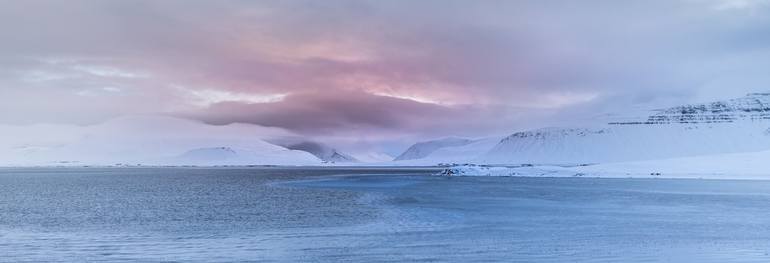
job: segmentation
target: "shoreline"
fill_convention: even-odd
[[[470,165],[442,166],[365,166],[343,165],[315,166],[256,165],[231,166],[227,165],[219,166],[4,166],[0,167],[0,171],[17,170],[50,170],[61,169],[65,170],[88,169],[275,169],[300,170],[305,169],[318,170],[424,170],[434,176],[457,177],[516,177],[539,178],[591,178],[614,179],[684,179],[707,180],[758,180],[765,181],[770,180],[770,174],[754,173],[710,173],[688,172],[639,172],[629,168],[629,171],[600,171],[593,165],[581,166],[529,165],[525,166]]]
[[[718,173],[710,173],[681,171],[675,172],[664,172],[651,168],[647,168],[642,172],[629,165],[626,170],[619,168],[607,170],[601,165],[571,166],[529,166],[513,167],[482,165],[457,165],[459,166],[448,167],[437,174],[438,176],[459,177],[526,177],[559,178],[602,178],[635,179],[689,179],[712,180],[770,180],[770,173],[743,173],[741,172],[729,173],[722,172]]]

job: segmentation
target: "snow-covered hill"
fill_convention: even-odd
[[[770,120],[766,117],[770,111],[770,94],[759,93],[736,99],[704,104],[682,106],[661,110],[642,121],[615,122],[601,127],[589,128],[549,128],[515,133],[505,138],[491,150],[474,162],[480,163],[507,164],[521,163],[562,164],[598,163],[662,159],[702,155],[758,151],[770,149]]]
[[[728,124],[683,124],[618,126],[593,129],[562,129],[554,128],[516,133],[504,139],[479,160],[488,163],[542,163],[563,164],[596,163],[669,158],[711,154],[755,151],[770,149],[770,135],[768,131],[770,123],[764,122],[742,121]]]
[[[325,144],[312,141],[304,140],[297,141],[288,142],[280,143],[276,143],[279,145],[292,150],[297,150],[307,152],[315,156],[321,160],[325,162],[334,163],[355,163],[360,161],[357,159]]]
[[[500,137],[490,137],[486,138],[471,140],[469,143],[457,146],[447,146],[436,149],[422,158],[416,159],[396,161],[392,163],[399,165],[433,165],[445,163],[465,163],[475,161],[480,156],[486,153],[499,143],[502,138]],[[414,147],[420,144],[416,144]]]
[[[612,124],[626,125],[643,124],[669,124],[676,123],[683,124],[706,123],[729,123],[737,121],[744,121],[748,120],[755,121],[770,120],[770,93],[750,93],[743,97],[739,98],[708,103],[687,105],[679,106],[666,109],[658,110],[656,114],[649,116],[646,121],[637,121],[617,122]]]
[[[393,156],[386,153],[381,152],[377,151],[362,151],[360,152],[354,153],[354,158],[355,158],[363,163],[380,163],[389,162],[393,160],[394,158]]]
[[[451,137],[447,138],[439,139],[429,141],[419,142],[413,145],[400,155],[395,158],[394,161],[402,161],[409,160],[420,159],[424,158],[428,156],[432,153],[442,148],[463,146],[469,144],[473,142],[473,140],[464,138]]]
[[[298,152],[285,149],[276,148],[268,150],[264,149],[257,151],[254,149],[241,149],[229,147],[212,147],[208,148],[201,148],[188,151],[176,157],[163,159],[154,162],[149,160],[148,164],[167,165],[190,165],[205,166],[228,165],[278,165],[317,164],[317,160]]]
[[[85,126],[42,125],[15,127],[3,130],[0,139],[0,165],[9,166],[52,165],[95,165],[132,164],[175,165],[177,164],[196,165],[228,164],[217,162],[225,159],[239,160],[239,164],[317,165],[321,163],[319,159],[306,152],[290,150],[261,140],[260,137],[286,136],[287,132],[283,130],[243,124],[216,126],[179,118],[154,116],[131,116],[114,119],[97,125]],[[222,149],[238,149],[236,158]],[[50,134],[51,130],[57,131],[61,134]]]
[[[194,149],[187,152],[175,158],[181,161],[187,161],[195,163],[200,162],[222,161],[226,161],[234,159],[239,158],[239,153],[235,150],[229,147],[216,147],[212,148],[206,148]]]
[[[753,93],[740,98],[708,103],[678,106],[654,111],[648,116],[632,117],[598,126],[588,127],[546,128],[515,133],[506,137],[475,140],[452,138],[418,143],[411,147],[393,163],[401,165],[432,165],[443,163],[512,164],[583,164],[650,160],[705,155],[770,150],[770,93]]]

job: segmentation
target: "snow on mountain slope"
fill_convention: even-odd
[[[294,150],[304,151],[314,155],[321,160],[325,162],[338,163],[349,163],[360,162],[356,158],[341,152],[325,144],[320,143],[312,141],[301,140],[301,141],[282,143],[277,144],[284,147],[289,149]]]
[[[464,163],[475,162],[478,157],[486,153],[500,142],[501,137],[490,137],[488,138],[476,139],[465,145],[444,147],[437,149],[426,156],[422,158],[394,162],[400,165],[435,165],[445,163]]]
[[[0,140],[0,165],[17,165],[21,166],[70,164],[85,165],[109,165],[118,163],[166,165],[174,157],[194,149],[221,147],[230,147],[260,154],[249,157],[257,164],[295,164],[320,164],[320,160],[305,152],[291,150],[265,142],[257,137],[287,136],[284,130],[241,124],[235,125],[215,126],[179,118],[154,116],[130,116],[111,120],[101,124],[89,126],[63,126],[52,129],[46,125],[18,127],[12,133],[31,134],[22,140],[13,138]],[[46,133],[47,129],[61,131],[66,131],[67,135],[51,135]],[[2,130],[3,135],[13,135],[7,130]]]
[[[661,110],[657,110],[657,113],[648,117],[646,121],[617,122],[611,124],[644,124],[699,123],[728,123],[741,120],[752,120],[757,121],[766,120],[770,120],[770,93],[750,93],[743,97],[739,98],[708,103],[679,106]]]
[[[448,147],[452,147],[463,146],[469,144],[474,140],[462,138],[450,137],[441,139],[422,142],[417,143],[411,146],[404,152],[393,160],[396,161],[400,161],[409,160],[420,159],[424,158],[428,156],[432,153],[440,149]]]
[[[285,165],[308,164],[317,164],[316,160],[304,158],[307,156],[290,156],[297,159],[287,159],[286,156],[287,151],[278,149],[277,152],[256,151],[253,149],[241,149],[229,147],[212,147],[210,148],[202,148],[190,150],[178,156],[171,158],[162,159],[158,161],[149,161],[148,164],[169,165],[193,165],[204,166],[227,165]],[[302,159],[306,159],[303,163]]]
[[[555,128],[516,133],[504,139],[480,159],[487,163],[530,163],[575,164],[657,159],[734,152],[758,151],[770,148],[769,123],[747,121],[749,122],[735,122],[728,125],[720,124],[678,124],[647,126],[619,126],[596,129],[559,129]]]
[[[635,161],[715,154],[770,150],[770,121],[765,117],[770,111],[770,94],[758,93],[737,99],[705,104],[683,106],[662,110],[643,121],[618,122],[595,128],[549,128],[516,133],[507,137],[476,161],[479,163],[507,164],[524,163],[549,164],[573,164]]]
[[[206,162],[211,161],[219,161],[230,160],[240,157],[237,151],[229,147],[216,147],[212,148],[206,148],[194,149],[187,152],[177,157],[177,159],[182,160],[188,160],[194,162],[198,162],[202,161]]]
[[[380,163],[393,161],[394,157],[386,153],[379,152],[375,151],[364,151],[360,152],[355,152],[351,154],[358,160],[364,163]]]
[[[474,140],[468,144],[460,146],[440,148],[423,159],[438,161],[441,161],[454,163],[467,162],[487,152],[495,146],[501,141],[502,137],[491,137]]]

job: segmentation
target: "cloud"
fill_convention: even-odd
[[[126,114],[146,113],[186,115],[217,124],[244,122],[285,128],[308,134],[363,134],[374,137],[410,135],[471,134],[509,130],[572,119],[566,112],[623,111],[625,107],[657,107],[727,96],[765,89],[768,78],[763,69],[770,66],[770,18],[765,1],[698,0],[625,2],[611,1],[497,1],[487,2],[451,1],[131,1],[76,0],[63,2],[30,0],[0,2],[0,32],[5,33],[0,52],[0,123],[95,123]]]
[[[770,4],[770,1],[764,0],[718,0],[713,2],[713,8],[717,10],[740,10],[753,9],[765,6]]]
[[[495,109],[470,105],[444,105],[420,102],[412,100],[371,94],[363,92],[349,91],[330,93],[305,93],[290,95],[279,101],[267,103],[223,102],[195,112],[183,114],[184,116],[199,119],[211,124],[220,125],[232,123],[247,123],[288,129],[308,135],[325,135],[348,136],[359,134],[368,134],[372,135],[421,133],[434,135],[439,134],[449,135],[459,133],[469,134],[478,133],[475,129],[487,132],[491,130],[497,131],[515,126],[513,120],[520,116],[516,114],[497,118],[498,121],[490,121],[491,115],[502,113],[499,108]],[[498,122],[503,119],[510,122]]]

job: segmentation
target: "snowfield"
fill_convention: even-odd
[[[606,177],[614,175],[620,177],[641,177],[648,176],[674,178],[751,179],[770,179],[770,151],[759,151],[761,152],[738,153],[711,155],[644,161],[600,164],[573,168],[577,171]]]
[[[770,151],[763,151],[759,152],[726,154],[643,161],[561,166],[553,165],[496,166],[467,164],[448,167],[438,175],[451,176],[511,176],[534,177],[590,177],[613,178],[683,178],[706,179],[731,179],[770,180]]]

